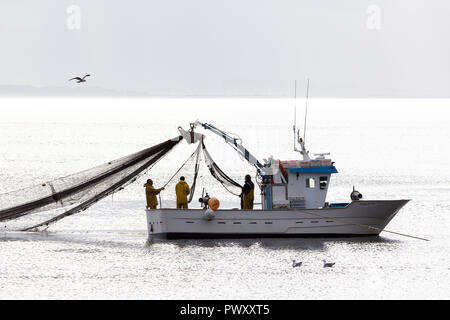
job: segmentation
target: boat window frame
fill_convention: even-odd
[[[304,179],[306,180],[305,181],[306,189],[315,189],[316,185],[315,180],[316,179],[312,177],[308,177]]]
[[[322,190],[326,190],[328,185],[328,176],[320,176],[319,179],[319,188]]]

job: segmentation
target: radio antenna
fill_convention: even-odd
[[[306,141],[306,132],[307,116],[308,106],[309,88],[309,77],[307,80],[307,90],[306,95],[305,108],[305,112],[304,129],[303,140]]]
[[[296,97],[297,81],[295,80],[294,97],[294,123],[293,127],[294,137],[294,151],[296,148],[296,135],[295,137],[296,129],[296,118],[297,120],[296,111],[297,107],[296,102]]]

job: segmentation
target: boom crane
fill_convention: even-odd
[[[191,124],[191,128],[195,128],[198,124],[205,129],[211,131],[216,134],[222,137],[228,145],[235,149],[237,153],[244,157],[246,161],[248,161],[251,165],[255,166],[258,173],[262,178],[264,175],[261,170],[265,167],[261,164],[256,157],[251,154],[242,144],[242,140],[238,137],[234,137],[220,129],[211,124],[201,122],[197,120],[195,123]]]

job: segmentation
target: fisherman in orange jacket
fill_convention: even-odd
[[[181,208],[188,209],[188,201],[187,197],[190,193],[190,189],[188,185],[185,181],[185,179],[183,175],[181,178],[180,176],[180,181],[177,183],[175,188],[177,200],[177,209]]]
[[[158,194],[163,190],[164,190],[164,187],[157,189],[153,187],[153,181],[150,179],[148,179],[146,184],[144,185],[146,194],[147,208],[150,209],[156,209],[158,202],[156,196]]]

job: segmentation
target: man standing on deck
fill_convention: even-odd
[[[147,208],[148,209],[156,209],[158,202],[156,196],[156,195],[160,193],[160,191],[164,190],[164,187],[157,189],[156,190],[153,186],[153,181],[150,179],[148,179],[146,184],[144,184],[146,194]]]
[[[242,196],[242,209],[247,210],[251,210],[253,209],[254,197],[254,185],[251,179],[250,175],[246,175],[245,178],[245,183],[242,189],[241,198]]]
[[[188,201],[187,197],[190,193],[190,189],[188,185],[185,181],[185,179],[183,175],[181,178],[180,176],[180,181],[177,183],[175,188],[177,200],[177,208],[179,209],[181,208],[188,209]]]

